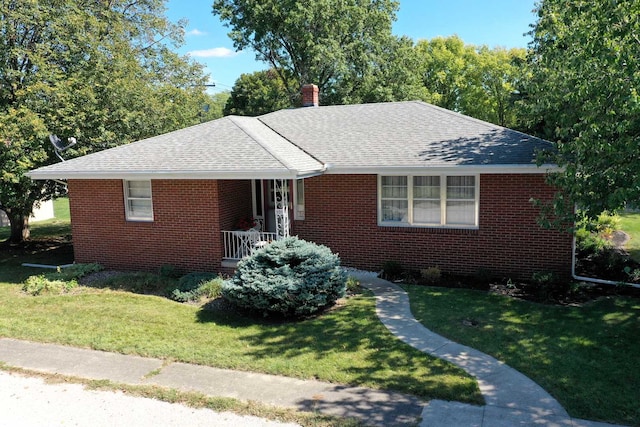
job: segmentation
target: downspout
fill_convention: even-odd
[[[594,283],[606,285],[610,285],[617,286],[623,285],[632,287],[640,289],[640,284],[608,280],[595,278],[591,278],[582,276],[578,276],[575,271],[576,265],[576,238],[574,232],[573,236],[572,251],[572,259],[571,270],[572,278],[576,280]]]

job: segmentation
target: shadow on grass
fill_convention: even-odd
[[[558,307],[528,302],[481,292],[411,286],[407,286],[411,300],[412,311],[425,326],[453,340],[492,355],[533,379],[560,401],[573,417],[636,425],[640,425],[640,408],[636,405],[640,398],[640,371],[638,367],[638,355],[640,351],[640,300],[627,297],[607,297],[576,307]]]
[[[54,239],[50,238],[46,240],[32,240],[16,245],[12,245],[5,242],[0,243],[0,282],[12,283],[16,284],[21,283],[28,277],[35,274],[43,273],[45,270],[38,268],[30,268],[21,266],[25,263],[55,265],[62,265],[72,263],[74,259],[73,246],[69,240],[62,238]]]
[[[347,371],[350,379],[348,383],[365,386],[376,384],[388,389],[429,399],[433,398],[478,403],[483,402],[476,383],[460,369],[443,361],[431,357],[407,345],[391,335],[376,317],[373,298],[369,296],[351,297],[339,307],[325,312],[313,318],[288,321],[245,317],[240,314],[226,315],[202,309],[197,312],[197,321],[236,326],[248,324],[261,325],[254,334],[239,336],[251,357],[262,359],[308,360],[322,369]],[[352,354],[359,360],[358,364],[348,364]],[[344,354],[344,359],[336,363],[336,354]],[[324,365],[325,360],[331,360],[334,365]],[[319,371],[318,378],[324,377]]]

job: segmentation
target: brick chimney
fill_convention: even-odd
[[[313,84],[306,84],[302,86],[302,107],[315,107],[319,106],[319,89],[317,85]]]

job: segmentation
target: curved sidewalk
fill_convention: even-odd
[[[480,390],[485,400],[486,406],[479,406],[435,400],[430,401],[423,410],[421,427],[432,426],[533,426],[566,426],[579,427],[614,426],[609,424],[576,419],[572,419],[558,402],[535,382],[507,365],[488,355],[469,347],[451,341],[429,330],[416,320],[411,312],[408,295],[398,286],[388,281],[366,274],[349,273],[358,278],[363,285],[375,294],[377,315],[386,327],[397,337],[418,350],[455,364],[477,379]]]

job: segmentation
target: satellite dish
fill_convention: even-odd
[[[50,141],[54,148],[56,154],[63,162],[64,160],[61,155],[62,152],[69,148],[77,143],[76,138],[72,137],[68,138],[69,143],[65,146],[62,141],[58,136],[54,134],[50,134],[49,137]]]

